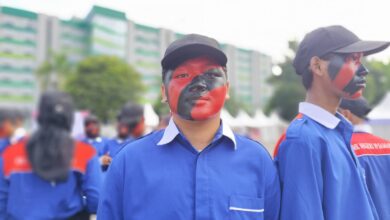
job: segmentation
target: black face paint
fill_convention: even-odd
[[[335,87],[344,92],[349,97],[353,98],[361,96],[362,90],[365,86],[366,81],[364,77],[368,74],[368,70],[361,64],[360,60],[362,56],[361,52],[356,54],[349,54],[345,55],[341,54],[336,54],[332,56],[329,60],[328,72],[333,84],[335,85]]]
[[[190,120],[195,120],[192,116],[192,111],[195,105],[196,105],[196,101],[200,99],[208,93],[214,89],[226,85],[226,79],[223,72],[218,69],[214,69],[202,74],[197,76],[184,88],[179,97],[178,106],[178,111],[183,118]]]

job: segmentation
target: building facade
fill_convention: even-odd
[[[85,19],[79,19],[63,20],[53,16],[49,16],[28,11],[4,6],[0,6],[0,106],[10,106],[31,109],[34,105],[36,98],[39,93],[39,86],[35,79],[36,68],[43,63],[53,53],[64,53],[71,63],[76,63],[89,55],[103,54],[116,56],[126,61],[141,74],[142,81],[147,89],[147,92],[143,98],[143,102],[154,102],[160,97],[161,73],[160,61],[168,44],[184,35],[170,30],[158,28],[136,23],[128,19],[126,13],[94,5]],[[228,71],[231,87],[237,99],[250,108],[262,108],[270,97],[272,90],[266,81],[270,75],[272,62],[270,57],[257,51],[238,48],[232,45],[222,44],[223,49],[228,57]]]

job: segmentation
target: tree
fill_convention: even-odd
[[[289,54],[285,56],[285,61],[278,64],[282,70],[282,74],[278,76],[271,76],[269,80],[268,80],[275,88],[274,92],[266,106],[265,113],[268,114],[273,111],[276,111],[280,117],[287,121],[291,121],[296,115],[298,111],[298,103],[304,100],[305,94],[305,90],[301,82],[301,78],[295,72],[293,65],[293,58],[295,54],[298,47],[298,41],[288,41],[289,49],[290,49]]]
[[[369,73],[367,76],[367,86],[364,92],[364,96],[366,97],[370,104],[374,105],[378,103],[383,97],[386,93],[388,91],[390,91],[390,63],[385,63],[381,61],[375,60],[371,60],[373,61],[366,61],[365,64],[369,71]]]
[[[157,114],[161,117],[169,114],[170,112],[169,106],[167,102],[162,102],[161,99],[162,101],[162,96],[160,93],[158,100],[157,98],[153,104],[153,107]]]
[[[65,79],[72,71],[72,66],[69,62],[65,54],[61,53],[56,53],[50,52],[48,59],[41,64],[38,68],[36,72],[37,77],[39,81],[40,87],[42,91],[46,91],[52,89],[57,90],[63,88]]]
[[[237,116],[238,113],[240,109],[243,109],[247,111],[249,108],[242,103],[241,104],[240,100],[236,97],[234,89],[230,88],[229,94],[230,98],[225,101],[224,107],[233,117]]]
[[[70,76],[66,81],[65,90],[71,94],[74,98],[76,105],[79,109],[89,109],[105,122],[114,118],[117,113],[124,103],[128,101],[139,102],[141,96],[144,90],[139,73],[138,73],[125,62],[119,58],[111,56],[91,56],[93,57],[88,57],[81,61],[77,66],[75,73]]]

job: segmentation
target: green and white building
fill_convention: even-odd
[[[39,90],[34,74],[38,66],[50,56],[50,51],[65,53],[70,61],[75,63],[89,55],[101,54],[116,56],[123,59],[136,69],[141,75],[147,91],[144,97],[144,102],[153,102],[160,96],[161,72],[160,61],[167,46],[173,41],[184,35],[169,30],[136,23],[128,19],[126,13],[94,5],[86,18],[82,19],[75,18],[68,20],[4,6],[0,6],[0,106],[10,106],[28,109],[33,109]],[[232,45],[224,44],[222,46],[228,57],[228,70],[231,86],[237,98],[249,107],[260,108],[266,103],[272,92],[266,81],[271,73],[271,58],[257,51],[238,48]]]

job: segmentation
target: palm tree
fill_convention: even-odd
[[[40,84],[41,91],[53,90],[57,90],[62,88],[66,75],[71,74],[71,66],[68,60],[66,55],[62,53],[54,53],[50,52],[48,59],[41,64],[37,69],[36,74]]]

